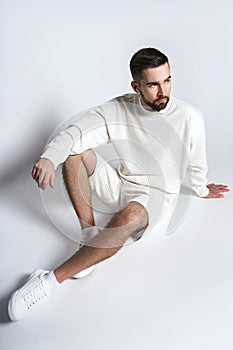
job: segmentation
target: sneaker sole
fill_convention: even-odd
[[[12,321],[18,321],[18,319],[13,315],[12,311],[15,298],[15,297],[18,293],[18,291],[15,291],[11,296],[10,300],[8,304],[8,313],[9,317],[11,320]]]
[[[80,272],[72,277],[70,278],[73,279],[80,279],[85,277],[92,273],[95,270],[96,266],[94,265]]]

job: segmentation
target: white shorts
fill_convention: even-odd
[[[154,229],[165,232],[174,209],[177,195],[173,195],[167,194],[157,189],[154,189],[132,183],[121,178],[116,168],[115,168],[105,161],[99,154],[95,152],[97,159],[95,171],[89,178],[91,188],[94,193],[92,203],[93,209],[99,212],[109,213],[113,213],[118,211],[131,201],[136,201],[146,208],[148,215],[149,222],[144,234],[152,229]]]

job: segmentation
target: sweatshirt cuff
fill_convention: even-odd
[[[45,152],[43,152],[43,154],[39,157],[41,158],[45,158],[50,160],[53,164],[55,168],[55,170],[56,170],[58,166],[62,163],[63,163],[63,159],[62,161],[61,157],[58,152],[54,149],[48,148],[50,149],[45,150]]]
[[[203,186],[194,188],[193,189],[199,197],[205,197],[209,194],[209,190],[206,186]]]

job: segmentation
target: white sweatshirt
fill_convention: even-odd
[[[207,180],[206,142],[204,121],[200,111],[196,108],[175,98],[171,97],[166,108],[158,112],[147,110],[141,104],[139,95],[133,93],[120,96],[77,116],[77,118],[72,118],[72,123],[46,146],[41,158],[51,159],[55,167],[64,162],[69,155],[81,153],[86,150],[111,142],[119,157],[118,172],[123,181],[129,181],[136,184],[159,189],[167,193],[178,194],[182,183],[188,174],[191,187],[199,197],[204,197],[210,192],[206,186]]]

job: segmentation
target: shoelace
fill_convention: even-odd
[[[24,296],[24,300],[26,304],[28,309],[29,309],[35,305],[40,301],[44,299],[47,295],[44,286],[44,282],[42,279],[39,284],[34,289],[30,291]]]

